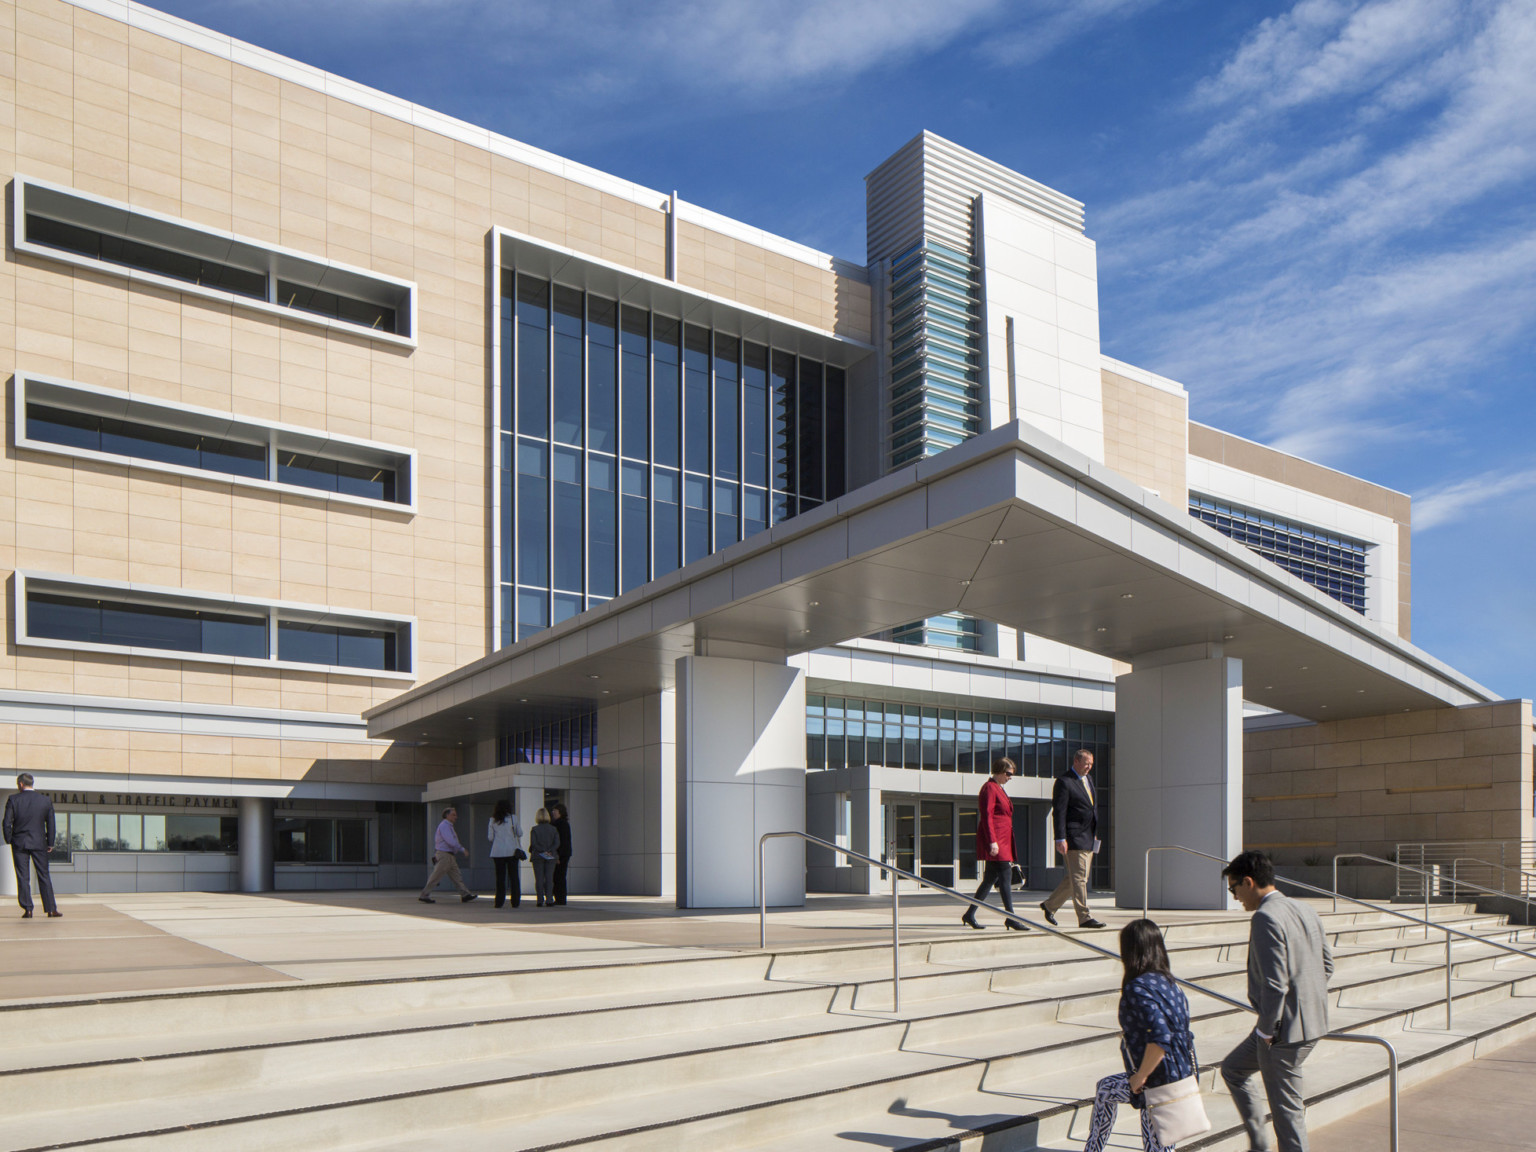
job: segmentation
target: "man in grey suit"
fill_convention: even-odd
[[[30,871],[36,867],[39,891],[48,917],[60,917],[49,872],[48,853],[55,840],[55,817],[51,800],[33,789],[34,778],[28,773],[21,773],[17,778],[18,792],[7,799],[3,819],[3,837],[11,847],[18,884],[18,901],[23,910],[23,918],[31,918],[33,914]]]
[[[1257,1013],[1256,1027],[1225,1058],[1220,1069],[1247,1129],[1250,1147],[1255,1152],[1269,1152],[1263,1107],[1252,1078],[1257,1072],[1262,1078],[1281,1152],[1308,1152],[1301,1065],[1327,1030],[1327,982],[1333,971],[1332,955],[1319,917],[1311,907],[1277,891],[1273,864],[1263,852],[1247,851],[1235,857],[1223,871],[1230,893],[1252,914],[1248,954],[1248,996]]]

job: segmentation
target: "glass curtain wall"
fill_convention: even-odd
[[[513,642],[845,493],[846,379],[843,369],[546,280],[505,271],[501,288],[502,375],[499,432],[501,646]]]

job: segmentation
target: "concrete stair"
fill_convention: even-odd
[[[0,1150],[64,1149],[239,1152],[287,1146],[333,1149],[495,1148],[499,1150],[806,1148],[1077,1148],[1085,1136],[1095,1080],[1118,1069],[1119,963],[1050,936],[990,932],[903,946],[902,1014],[891,1015],[890,948],[870,945],[483,975],[314,984],[13,1006],[0,1011],[11,1034],[46,1038],[0,1054]],[[1335,949],[1333,1028],[1382,1034],[1398,1047],[1405,1085],[1536,1030],[1536,964],[1469,939],[1453,945],[1454,1031],[1443,1030],[1444,940],[1381,913],[1322,910]],[[1245,987],[1247,917],[1214,914],[1166,932],[1176,973],[1241,1000]],[[1313,1124],[1337,1118],[1385,1095],[1384,1055],[1372,1047],[1324,1042],[1306,1066]],[[1191,993],[1199,1055],[1209,1071],[1251,1025],[1250,1014]],[[1536,949],[1536,933],[1461,905],[1440,905],[1434,917],[1480,936]],[[1186,1148],[1246,1148],[1223,1089],[1206,1097],[1216,1129]],[[1134,1131],[1135,1114],[1125,1108],[1121,1127]],[[1113,932],[1090,937],[1112,947]]]

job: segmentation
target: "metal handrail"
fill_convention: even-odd
[[[1436,879],[1436,875],[1423,869],[1364,853],[1342,853],[1334,856],[1333,861],[1335,890],[1332,894],[1335,899],[1335,910],[1337,910],[1337,871],[1339,859],[1365,859],[1403,871],[1414,873],[1430,879]],[[1466,887],[1491,895],[1509,897],[1509,893],[1468,882],[1463,882]],[[1425,914],[1423,921],[1426,925],[1425,939],[1428,939],[1428,931],[1429,883],[1424,884],[1425,894]],[[1351,897],[1343,897],[1361,903],[1366,903]],[[1315,889],[1320,893],[1329,894],[1325,890]],[[1403,916],[1403,913],[1394,912],[1395,915]],[[1288,883],[1301,884],[1297,880]],[[1522,951],[1522,955],[1533,955]],[[1438,929],[1442,925],[1432,925]]]
[[[1512,871],[1523,877],[1534,875],[1524,869],[1494,863],[1478,857],[1460,856],[1452,860],[1452,900],[1459,899],[1459,863],[1467,862],[1494,869],[1506,874]],[[1527,904],[1527,924],[1531,923],[1531,913],[1533,906],[1533,899],[1523,891],[1519,892],[1512,892],[1504,888],[1493,890],[1499,895],[1521,900]],[[1468,887],[1474,886],[1468,881]]]
[[[1332,896],[1335,912],[1340,898],[1370,909],[1425,926],[1426,940],[1431,927],[1446,933],[1445,958],[1445,984],[1446,1030],[1452,1028],[1452,937],[1456,936],[1508,952],[1526,959],[1536,959],[1536,953],[1458,929],[1414,916],[1389,907],[1318,887],[1292,878],[1276,875],[1275,880],[1323,896]],[[1147,848],[1144,859],[1144,919],[1146,915],[1151,853],[1155,851],[1177,851],[1226,864],[1222,858],[1180,845],[1164,845]],[[1375,860],[1388,865],[1393,863],[1362,853],[1342,854],[1335,858],[1335,869],[1339,858],[1358,857]],[[1398,867],[1411,867],[1403,865],[1392,865]]]
[[[761,834],[759,840],[758,878],[759,882],[760,948],[766,950],[767,901],[764,849],[768,839],[794,837],[892,873],[893,1012],[899,1012],[899,903],[896,893],[898,880],[903,878],[931,888],[978,908],[988,909],[1108,958],[1121,961],[1117,953],[1049,925],[1031,920],[919,875],[905,871],[883,861],[804,832],[784,831]],[[1367,1034],[1329,1032],[1318,1039],[1345,1042],[1374,1044],[1384,1049],[1388,1058],[1390,1152],[1399,1152],[1399,1063],[1395,1047],[1384,1038]],[[1171,976],[1176,984],[1240,1010],[1257,1015],[1253,1006],[1184,978]],[[1163,846],[1162,850],[1178,850],[1224,862],[1220,858],[1175,845]]]

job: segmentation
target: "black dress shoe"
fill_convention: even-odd
[[[22,918],[33,918],[33,911],[30,909],[25,909],[22,913]]]
[[[57,918],[62,916],[62,912],[57,910],[52,911],[46,913],[49,918]]]
[[[436,902],[431,896],[419,896],[418,901],[427,904],[432,904]]]
[[[478,894],[474,893],[466,893],[461,896],[461,903],[467,903],[472,901],[478,899]]]
[[[1047,907],[1045,903],[1041,903],[1040,907],[1043,914],[1048,923],[1054,926],[1058,925],[1057,919],[1053,912]]]
[[[971,912],[961,917],[961,922],[971,929],[982,930],[985,926],[979,924]]]
[[[1079,928],[1097,929],[1108,927],[1105,923],[1096,919],[1091,918],[1079,922]]]
[[[1009,919],[1005,923],[1006,929],[1018,931],[1030,931],[1029,926],[1021,921]]]

